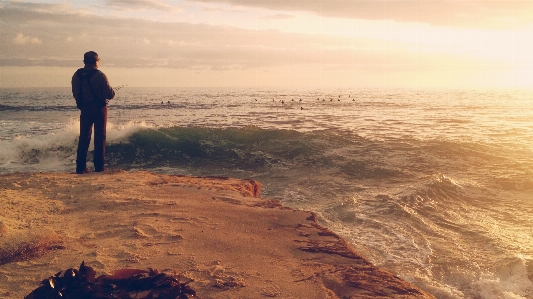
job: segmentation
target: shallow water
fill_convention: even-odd
[[[111,102],[109,114],[107,159],[110,168],[142,169],[171,174],[217,175],[256,179],[263,183],[262,196],[281,200],[285,205],[314,211],[320,215],[323,223],[340,234],[371,261],[441,298],[533,298],[533,144],[533,93],[524,91],[398,90],[222,89],[159,89],[123,88]],[[31,171],[73,171],[78,130],[77,111],[68,89],[0,90],[0,172]]]

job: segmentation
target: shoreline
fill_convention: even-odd
[[[40,281],[68,268],[76,267],[83,261],[95,269],[98,275],[126,268],[146,269],[151,268],[172,275],[180,275],[181,281],[190,281],[189,286],[196,291],[199,298],[435,298],[430,295],[384,270],[377,268],[354,251],[346,241],[329,230],[317,224],[315,213],[283,207],[279,201],[259,198],[261,186],[257,181],[218,177],[197,177],[157,174],[143,171],[127,172],[119,169],[106,172],[80,175],[65,173],[20,173],[0,175],[0,202],[6,214],[0,216],[0,295],[9,298],[22,298],[40,285]]]

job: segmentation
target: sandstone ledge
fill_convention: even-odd
[[[83,261],[102,274],[124,268],[155,269],[171,274],[181,274],[181,281],[188,281],[200,298],[431,298],[432,296],[385,271],[377,268],[356,253],[342,238],[317,224],[313,213],[286,208],[276,201],[258,198],[261,185],[255,181],[215,177],[194,177],[163,175],[146,172],[111,171],[81,175],[58,173],[11,174],[0,176],[0,203],[3,211],[0,215],[0,298],[22,298],[38,286],[41,280],[67,268],[76,267]]]

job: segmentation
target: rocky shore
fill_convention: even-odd
[[[216,177],[194,177],[163,175],[147,172],[111,171],[81,175],[62,173],[24,173],[0,175],[0,298],[22,298],[36,288],[42,280],[60,271],[77,266],[83,261],[102,275],[124,268],[153,269],[179,277],[195,290],[199,298],[431,298],[434,297],[384,270],[377,268],[358,254],[340,236],[317,224],[314,213],[285,208],[277,201],[260,198],[261,184],[255,181]]]

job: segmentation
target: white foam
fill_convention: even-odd
[[[71,119],[62,130],[50,134],[16,137],[10,140],[0,140],[0,173],[23,172],[50,171],[71,171],[75,165],[77,142],[79,135],[79,120]],[[107,136],[108,143],[115,143],[126,142],[129,137],[134,133],[151,127],[143,122],[139,123],[131,122],[123,125],[115,125],[112,123],[108,123]],[[92,140],[89,149],[91,151],[93,147]]]
[[[417,270],[408,274],[400,274],[399,276],[411,282],[429,292],[436,297],[440,299],[464,299],[469,298],[492,299],[521,299],[532,298],[533,294],[533,284],[529,279],[526,265],[528,261],[520,256],[502,264],[499,268],[490,270],[472,269],[468,270],[464,269],[449,273],[443,279],[437,280],[425,271]]]
[[[116,125],[113,123],[107,123],[107,142],[112,144],[117,143],[127,142],[128,138],[135,133],[146,129],[155,128],[153,125],[146,124],[144,121],[140,122],[132,122],[134,121],[124,124]]]
[[[62,170],[66,161],[72,160],[77,145],[77,140],[78,130],[73,122],[69,122],[61,132],[50,134],[21,137],[16,137],[10,140],[6,140],[0,141],[0,172],[35,171],[53,171]]]
[[[507,299],[531,298],[533,294],[533,284],[529,279],[526,264],[527,261],[522,257],[518,257],[501,266],[493,273],[483,273],[478,281],[473,283],[472,286],[477,289],[481,298],[490,299],[502,298]]]
[[[411,275],[400,276],[404,279],[420,287],[430,293],[437,298],[442,299],[458,299],[469,298],[455,286],[447,285],[439,282],[435,280],[426,273],[426,271],[421,270],[417,270]]]

